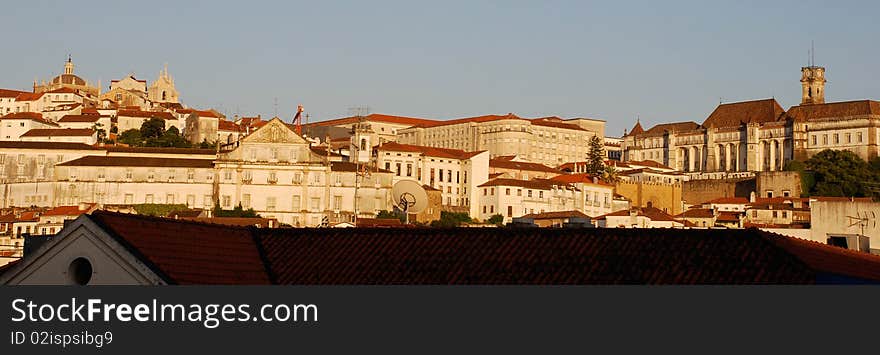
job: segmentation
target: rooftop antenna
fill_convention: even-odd
[[[810,60],[811,64],[809,65],[814,66],[815,66],[815,59],[814,57],[815,55],[814,40],[811,40],[811,52],[810,50],[811,55]]]

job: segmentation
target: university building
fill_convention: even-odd
[[[784,110],[775,99],[769,99],[723,104],[719,105],[701,125],[695,122],[681,122],[660,124],[646,130],[638,122],[622,141],[623,161],[651,160],[685,172],[740,172],[779,171],[791,160],[805,160],[825,149],[850,150],[866,160],[877,157],[880,138],[880,102],[868,100],[826,103],[824,98],[825,90],[825,67],[808,66],[801,69],[802,99],[801,104]]]

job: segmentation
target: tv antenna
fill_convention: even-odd
[[[848,229],[857,225],[860,227],[860,235],[864,236],[864,229],[870,225],[872,229],[876,228],[876,215],[874,211],[865,211],[858,213],[857,211],[856,216],[847,216],[848,221],[852,222],[848,225]]]
[[[396,207],[403,212],[406,217],[406,224],[409,224],[409,214],[412,213],[416,214],[422,212],[428,205],[428,199],[427,194],[423,187],[418,182],[411,180],[402,180],[394,184],[392,190],[392,194]]]

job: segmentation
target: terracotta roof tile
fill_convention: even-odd
[[[541,220],[539,219],[553,219],[576,218],[590,218],[589,216],[580,211],[574,210],[569,211],[560,211],[548,212],[533,214],[528,214],[521,217],[526,218]]]
[[[169,219],[97,211],[88,217],[109,231],[111,235],[141,259],[170,283],[177,284],[269,284],[270,280],[256,243],[250,231],[246,228],[178,221]]]
[[[82,123],[91,123],[96,122],[104,116],[93,114],[88,114],[84,115],[66,115],[62,117],[57,121],[60,123],[75,123],[73,122]]]
[[[740,220],[740,214],[736,212],[732,212],[726,211],[724,212],[719,212],[716,221],[723,222],[739,222]]]
[[[870,115],[880,115],[880,102],[867,100],[856,101],[840,102],[821,104],[815,104],[794,106],[788,109],[787,115],[792,118],[799,121],[816,119],[831,118],[842,118],[851,116]]]
[[[0,141],[0,148],[13,149],[32,149],[55,150],[103,150],[100,148],[82,143],[62,142],[41,142],[19,141]]]
[[[6,89],[0,89],[0,97],[5,98],[14,98],[18,97],[18,95],[27,93],[23,91],[22,91]]]
[[[407,117],[379,114],[370,114],[366,116],[365,115],[366,121],[373,122],[381,122],[390,123],[413,126],[423,124],[430,124],[436,121],[433,120],[420,118]],[[310,123],[306,126],[328,126],[345,125],[358,122],[359,118],[357,117],[346,117],[335,119]]]
[[[504,186],[513,186],[536,189],[543,190],[550,190],[554,188],[568,188],[579,191],[580,190],[567,183],[554,181],[547,179],[539,179],[525,180],[502,178],[498,178],[496,179],[490,180],[478,186],[479,187]]]
[[[60,128],[58,129],[32,129],[28,131],[21,135],[21,137],[72,137],[91,136],[97,133],[92,129],[88,128],[82,129]]]
[[[592,175],[584,173],[577,173],[575,174],[561,174],[551,178],[551,180],[567,183],[573,184],[574,183],[579,183],[599,185],[603,185],[609,187],[615,186],[605,182],[600,179],[595,179]]]
[[[712,209],[697,208],[693,208],[686,211],[680,214],[675,216],[675,218],[713,218],[714,214]]]
[[[723,197],[717,198],[706,202],[703,204],[742,204],[744,205],[749,204],[749,200],[745,198],[739,197]]]
[[[169,282],[180,284],[264,284],[339,285],[554,284],[809,284],[828,281],[831,275],[837,283],[880,282],[880,257],[755,230],[605,229],[577,229],[419,228],[279,229],[231,227],[97,211],[89,217]]]
[[[213,161],[209,159],[193,159],[171,158],[143,157],[111,156],[85,156],[80,158],[55,165],[58,166],[124,166],[147,167],[189,168],[213,168]]]
[[[482,151],[467,152],[462,150],[443,148],[402,144],[395,142],[389,142],[376,147],[377,151],[394,151],[415,152],[420,153],[426,156],[433,157],[449,158],[454,159],[465,160],[484,152]]]
[[[55,207],[46,211],[41,215],[46,216],[75,216],[86,213],[95,208],[97,204],[91,203],[86,205],[82,210],[79,205],[69,206],[61,206]]]
[[[215,149],[205,148],[184,148],[162,147],[134,147],[112,146],[107,146],[103,148],[112,153],[129,153],[152,154],[171,154],[194,155],[216,155]]]
[[[542,164],[537,163],[517,161],[493,159],[490,159],[489,163],[489,167],[492,168],[533,171],[552,173],[561,175],[562,171]]]
[[[742,124],[751,123],[761,123],[779,120],[785,112],[775,99],[759,100],[722,104],[717,107],[703,123],[703,127],[737,127]]]
[[[44,119],[41,113],[31,112],[19,112],[15,113],[11,113],[4,116],[0,117],[0,120],[16,120],[20,119],[33,121],[47,125],[58,126],[56,123]]]

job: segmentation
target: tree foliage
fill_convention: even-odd
[[[587,160],[586,172],[593,176],[602,176],[605,171],[605,161],[606,155],[602,141],[598,136],[593,136],[590,141],[589,146],[589,150]]]
[[[375,218],[384,219],[397,219],[401,221],[401,223],[406,223],[406,215],[402,211],[396,210],[392,211],[384,210],[380,210]]]
[[[171,126],[166,131],[164,120],[157,118],[151,118],[143,123],[140,129],[131,129],[126,131],[119,135],[118,142],[137,147],[161,147],[190,148],[194,146],[183,137],[177,127]]]
[[[166,217],[171,213],[177,211],[186,210],[187,206],[184,204],[138,204],[133,206],[134,209],[138,214],[150,216]]]
[[[494,214],[487,219],[487,222],[491,224],[500,225],[503,223],[504,217],[500,214]]]
[[[441,216],[439,220],[432,221],[430,224],[431,227],[438,227],[442,228],[457,227],[464,223],[468,223],[472,222],[472,220],[467,213],[461,213],[442,211]]]
[[[239,204],[231,210],[226,210],[221,208],[217,202],[213,211],[213,215],[216,217],[236,217],[255,218],[259,218],[261,215],[257,214],[253,208],[244,209],[241,204]]]
[[[810,188],[810,194],[818,196],[864,197],[872,197],[876,194],[880,173],[880,161],[876,165],[867,163],[854,153],[846,150],[824,150],[805,161],[806,168],[812,171],[816,183]],[[796,165],[788,165],[788,169],[797,169]]]

